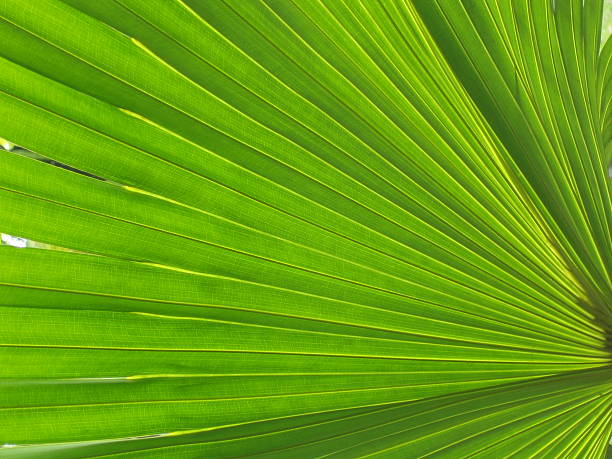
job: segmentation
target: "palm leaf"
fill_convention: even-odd
[[[100,0],[0,0],[0,136],[37,154],[0,154],[0,231],[42,242],[47,249],[0,248],[0,404],[2,457],[425,457],[604,457],[611,432],[612,380],[609,339],[612,322],[610,182],[606,178],[611,149],[611,41],[600,47],[603,1],[493,0],[331,0]]]

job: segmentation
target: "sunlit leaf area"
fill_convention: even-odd
[[[612,215],[610,205],[612,166],[612,0],[0,0],[0,459],[271,458],[606,458],[612,432]]]

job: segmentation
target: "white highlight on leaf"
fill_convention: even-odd
[[[25,248],[27,245],[27,239],[22,238],[2,233],[1,235],[1,239],[3,243],[4,244],[15,247],[21,248]]]

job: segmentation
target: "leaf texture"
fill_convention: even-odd
[[[0,435],[2,457],[79,458],[83,457],[260,458],[331,457],[604,457],[612,428],[610,182],[606,175],[611,156],[612,40],[600,46],[603,0],[349,0],[36,0],[0,0],[0,135],[37,155],[0,154],[0,231],[49,244],[50,249],[0,247]],[[68,166],[61,169],[38,159],[43,158]]]

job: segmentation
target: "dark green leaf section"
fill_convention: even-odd
[[[5,457],[23,457],[27,455],[55,458],[97,457],[108,455],[112,457],[236,457],[247,451],[254,457],[358,457],[371,455],[387,457],[425,456],[448,457],[463,457],[471,454],[481,458],[513,450],[518,456],[526,450],[543,453],[543,457],[559,457],[575,446],[583,450],[595,447],[597,442],[576,440],[586,431],[575,426],[589,421],[584,418],[610,418],[606,411],[611,399],[610,372],[608,368],[587,373],[581,372],[544,378],[534,382],[502,385],[498,387],[459,393],[422,401],[296,416],[206,430],[169,434],[148,438],[118,438],[105,441],[50,445],[10,450]]]
[[[0,0],[0,136],[40,155],[108,181],[102,181],[8,152],[0,156],[0,230],[73,251],[0,249],[0,456],[57,458],[108,457],[228,458],[233,457],[604,457],[611,430],[610,343],[611,182],[606,178],[612,145],[612,42],[599,46],[603,1],[493,0],[147,0]]]

